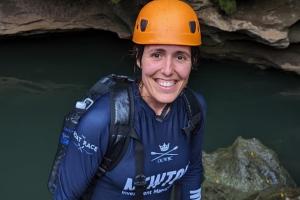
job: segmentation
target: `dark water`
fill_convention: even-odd
[[[46,37],[15,39],[0,41],[0,97],[1,113],[0,117],[1,137],[0,154],[1,158],[0,173],[1,171],[0,188],[1,199],[50,199],[46,184],[53,157],[56,150],[57,140],[63,117],[70,109],[76,98],[81,96],[87,88],[93,84],[98,78],[109,73],[132,74],[132,63],[128,52],[130,45],[128,41],[120,40],[113,34],[102,32],[55,35]],[[300,158],[297,154],[300,150],[300,123],[298,113],[300,113],[300,77],[276,71],[262,71],[240,63],[221,63],[203,60],[200,69],[192,74],[190,84],[196,90],[202,91],[206,98],[208,106],[208,120],[205,141],[205,150],[210,151],[231,145],[237,136],[241,135],[245,138],[257,137],[267,146],[276,151],[284,167],[286,167],[298,184],[300,183]]]

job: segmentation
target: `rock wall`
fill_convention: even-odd
[[[293,199],[297,200],[300,199],[300,188],[297,188],[294,181],[286,170],[282,166],[279,161],[275,152],[265,146],[258,139],[248,139],[248,140],[238,137],[231,147],[222,148],[208,154],[204,153],[203,155],[203,159],[205,174],[205,180],[202,187],[203,195],[205,200],[227,199],[234,200],[262,200]]]
[[[201,49],[203,57],[215,59],[228,59],[237,60],[253,64],[263,69],[271,67],[278,68],[287,71],[291,71],[300,74],[300,5],[300,0],[237,0],[237,11],[232,15],[228,16],[223,13],[218,8],[211,0],[189,0],[190,3],[196,11],[202,24],[202,28],[204,43]],[[122,0],[117,3],[112,3],[115,1],[97,0],[0,0],[0,37],[14,36],[45,33],[50,32],[73,31],[90,29],[105,30],[115,32],[122,38],[130,38],[131,32],[135,17],[139,9],[146,1],[138,0]]]
[[[292,71],[300,74],[300,20],[300,1],[296,0],[275,0],[271,1],[265,0],[255,0],[237,1],[238,5],[237,12],[230,16],[225,15],[209,0],[192,1],[192,4],[197,12],[200,19],[204,25],[202,30],[204,35],[205,42],[201,49],[203,54],[207,57],[215,59],[229,59],[238,60],[256,65],[262,68],[274,67],[288,71]]]
[[[129,38],[131,33],[131,28],[133,25],[133,15],[137,12],[138,4],[133,1],[128,1],[125,7],[122,3],[114,4],[112,2],[103,0],[0,0],[0,36],[2,37],[20,35],[38,34],[42,33],[66,31],[71,31],[91,29],[106,30],[115,32],[122,38]]]

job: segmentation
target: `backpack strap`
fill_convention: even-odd
[[[134,128],[132,127],[130,134],[130,136],[134,141],[134,148],[135,154],[134,152],[135,160],[135,176],[133,184],[134,184],[135,190],[134,200],[143,200],[144,198],[143,193],[146,187],[146,177],[144,174],[144,146],[142,142],[136,132]]]
[[[186,88],[182,94],[184,99],[187,112],[188,116],[188,122],[187,126],[183,128],[183,131],[189,136],[193,133],[200,127],[202,119],[201,114],[202,116],[202,111],[196,96],[195,95],[190,89]]]
[[[127,85],[129,84],[121,84],[115,86],[111,92],[111,113],[110,134],[109,145],[106,153],[104,156],[104,170],[108,171],[114,168],[119,162],[123,156],[126,152],[129,143],[130,137],[130,131],[133,126],[134,106],[133,97],[133,93],[132,88]]]
[[[133,126],[134,107],[133,94],[132,88],[127,84],[132,81],[121,78],[110,90],[111,116],[109,142],[106,152],[96,172],[91,181],[84,194],[80,199],[83,200],[90,200],[93,194],[97,181],[108,171],[112,170],[119,162],[125,154],[129,144],[131,135],[131,131]]]
[[[188,122],[187,126],[182,129],[187,136],[187,140],[190,145],[191,143],[192,137],[196,132],[198,128],[200,128],[201,123],[203,119],[202,118],[202,110],[198,100],[194,93],[193,93],[191,89],[187,88],[182,92],[182,94],[187,112],[188,118]],[[172,190],[171,195],[171,199],[176,200],[181,200],[181,192],[180,187],[176,182]]]
[[[111,133],[110,138],[109,149],[106,155],[106,161],[108,160],[109,167],[106,171],[112,170],[119,162],[122,158],[126,152],[130,139],[132,139],[136,142],[134,143],[135,159],[135,166],[136,170],[134,179],[135,193],[134,200],[143,200],[143,193],[145,189],[146,185],[146,178],[144,174],[144,147],[140,139],[136,133],[134,127],[134,106],[133,89],[127,86],[121,85],[112,90],[111,96],[113,101],[111,109],[111,124],[110,131]],[[102,175],[106,172],[101,170]]]

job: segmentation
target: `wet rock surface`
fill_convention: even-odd
[[[205,173],[205,180],[203,184],[203,195],[205,200],[227,199],[230,200],[255,200],[296,199],[300,199],[300,188],[297,187],[294,181],[289,174],[280,163],[277,157],[276,153],[264,146],[261,142],[256,139],[252,139],[246,140],[240,137],[238,137],[231,147],[219,149],[209,154],[204,153],[203,158]]]
[[[264,69],[271,67],[294,72],[300,74],[300,21],[300,0],[275,0],[270,2],[269,0],[255,0],[237,1],[237,11],[233,14],[229,16],[224,14],[211,0],[191,0],[189,1],[196,11],[202,24],[202,28],[204,44],[201,48],[203,57],[222,60],[225,59],[237,60],[255,65]],[[91,29],[111,31],[117,33],[120,38],[130,38],[131,33],[134,20],[138,10],[146,1],[140,0],[122,0],[117,3],[113,3],[113,1],[95,0],[4,0],[0,2],[0,37],[5,37],[13,35],[22,35],[46,33],[50,32],[73,31]]]
[[[125,7],[122,3],[114,4],[110,1],[94,0],[35,0],[4,0],[0,2],[0,36],[21,35],[35,34],[51,32],[70,31],[93,29],[106,30],[115,32],[122,38],[126,38],[130,36],[132,24],[133,21],[131,15],[134,15],[137,11],[137,4],[133,1],[127,1]]]
[[[300,74],[300,40],[299,35],[300,25],[299,21],[300,17],[300,1],[294,0],[278,0],[270,1],[264,0],[238,1],[237,12],[230,16],[225,15],[209,0],[196,0],[191,3],[197,12],[199,17],[202,22],[203,26],[202,30],[204,38],[204,44],[201,48],[203,56],[215,59],[231,59],[254,64],[263,69],[271,67],[294,72]]]

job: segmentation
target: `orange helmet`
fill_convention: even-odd
[[[145,5],[141,10],[137,18],[136,23],[134,28],[132,42],[139,44],[166,44],[179,45],[196,46],[201,45],[201,40],[200,27],[197,15],[196,14],[192,7],[182,1],[178,0],[153,0]]]

